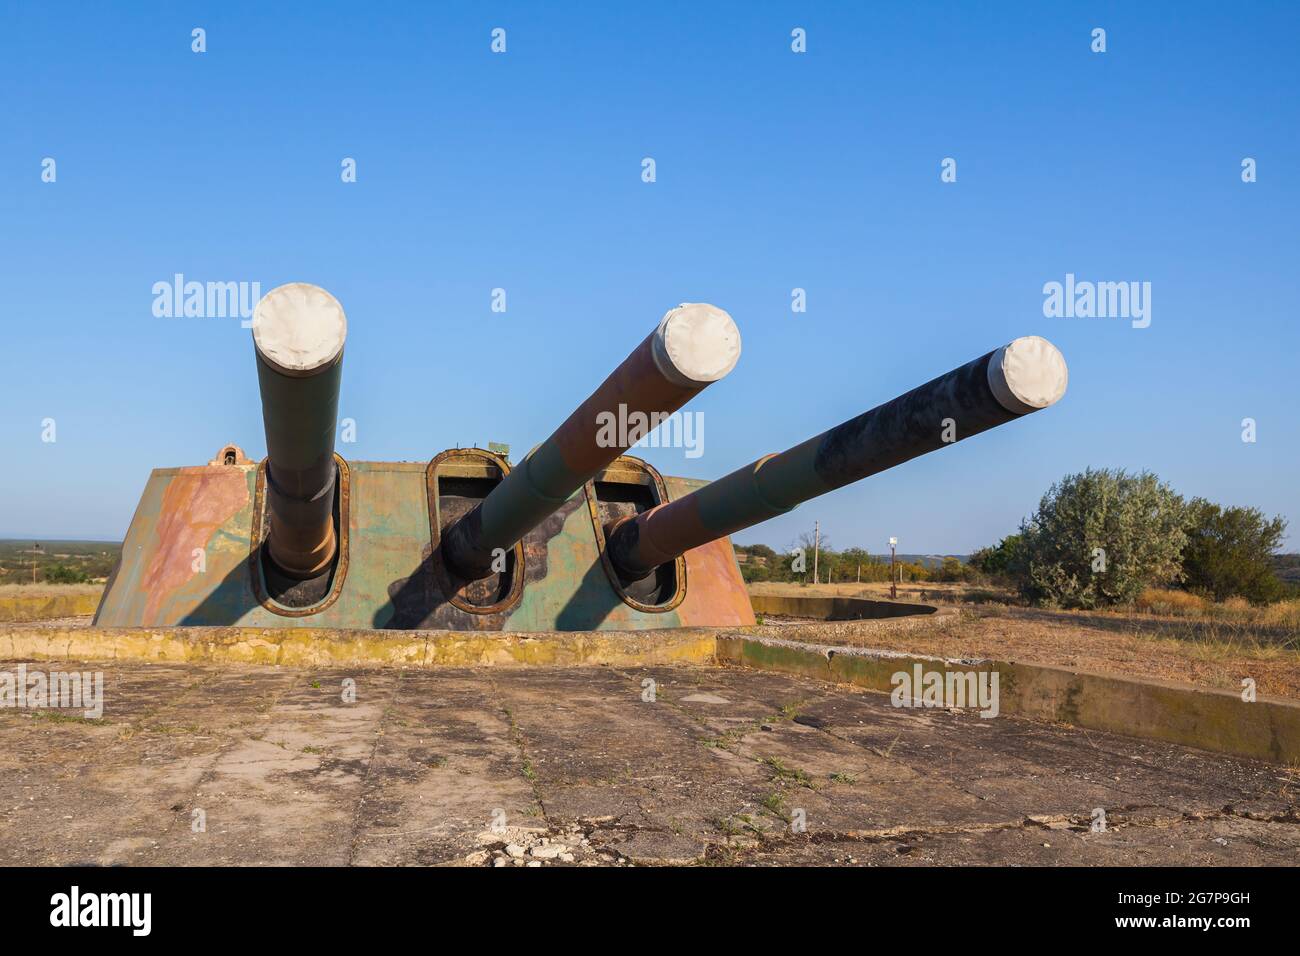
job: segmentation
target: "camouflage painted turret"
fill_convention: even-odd
[[[268,455],[261,463],[247,459],[237,445],[225,445],[207,465],[153,471],[95,619],[100,626],[240,625],[270,627],[445,629],[464,631],[624,630],[753,624],[754,616],[728,536],[823,493],[1051,404],[1064,393],[1067,373],[1059,352],[1040,338],[1018,340],[779,455],[768,456],[713,483],[664,475],[625,451],[736,365],[741,335],[727,313],[707,304],[684,304],[669,310],[655,328],[546,439],[514,467],[494,452],[476,448],[446,449],[424,463],[347,461],[334,448],[347,322],[341,305],[321,288],[297,282],[269,292],[255,309],[253,339]]]

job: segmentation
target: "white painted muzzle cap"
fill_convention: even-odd
[[[346,338],[347,321],[341,304],[326,290],[310,283],[290,283],[278,287],[265,294],[255,306],[252,323],[254,343],[259,355],[273,368],[289,376],[302,377],[309,376],[333,365],[341,356]]]
[[[683,303],[665,314],[653,335],[652,352],[656,366],[669,381],[684,387],[701,387],[721,379],[732,371],[740,357],[741,343],[739,330],[729,314],[723,310],[705,303]]]
[[[1062,354],[1053,344],[1040,336],[1024,336],[995,351],[988,365],[988,381],[993,394],[1003,407],[1016,414],[1024,414],[1053,405],[1064,395],[1068,382],[1068,370]]]

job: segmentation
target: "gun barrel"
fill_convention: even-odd
[[[607,552],[616,569],[626,580],[636,580],[693,548],[790,511],[800,503],[1053,404],[1065,393],[1069,373],[1061,353],[1042,337],[1030,336],[1018,339],[779,454],[766,456],[684,497],[615,523],[607,533]]]
[[[337,551],[333,514],[337,468],[333,453],[343,352],[346,335],[346,318],[340,303],[324,289],[305,283],[291,283],[269,291],[255,306],[252,326],[267,448],[266,491],[271,518],[266,543],[274,565],[290,578],[309,579],[327,570]]]
[[[564,503],[590,479],[708,385],[726,376],[738,362],[741,346],[739,331],[727,312],[705,303],[685,303],[667,312],[657,327],[543,443],[535,448],[479,504],[448,529],[442,539],[441,551],[448,567],[467,582],[490,575],[494,551],[506,552]]]

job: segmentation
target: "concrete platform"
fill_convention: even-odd
[[[1188,684],[1011,661],[946,659],[872,648],[790,641],[761,634],[762,629],[671,628],[658,630],[593,632],[394,631],[277,627],[101,628],[54,622],[0,626],[0,659],[69,662],[84,660],[186,664],[252,664],[343,669],[594,665],[629,667],[677,663],[736,664],[885,692],[893,690],[893,674],[919,667],[933,671],[986,672],[998,674],[1000,712],[1215,751],[1237,758],[1266,760],[1284,766],[1300,766],[1300,702],[1261,696],[1247,703],[1240,694]]]
[[[95,721],[50,711],[0,710],[0,864],[611,865],[680,863],[917,865],[922,864],[1295,864],[1300,858],[1297,774],[1287,768],[1010,717],[984,721],[971,712],[895,710],[886,695],[793,675],[706,665],[374,670],[123,661],[81,665],[105,674],[104,719]],[[1097,807],[1105,811],[1106,831],[1090,831]],[[355,681],[355,703],[342,702],[345,681]],[[656,700],[646,702],[647,680],[655,680]],[[801,810],[806,832],[791,830]]]

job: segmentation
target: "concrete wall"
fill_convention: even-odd
[[[20,588],[8,593],[0,593],[0,622],[33,621],[91,615],[95,612],[103,589],[70,587],[67,591],[39,590],[34,586],[31,593],[23,593],[26,589]]]
[[[829,647],[723,633],[717,640],[718,661],[796,674],[886,692],[894,690],[893,675],[919,664],[926,670],[998,673],[1000,713],[1179,744],[1282,764],[1300,763],[1300,704],[1285,699],[1261,697],[1253,702],[1243,701],[1238,693],[1172,682],[1095,673],[1052,666],[1000,661],[948,661],[936,658],[843,647]]]
[[[532,665],[622,665],[679,662],[711,663],[715,652],[715,632],[703,629],[678,629],[654,632],[556,632],[537,635],[493,632],[351,630],[343,629],[220,627],[162,628],[11,628],[0,629],[0,658],[39,660],[106,660],[121,659],[305,666],[410,667]]]
[[[882,601],[852,597],[751,594],[750,601],[756,615],[799,617],[831,621],[891,618],[918,615],[933,614],[937,610],[934,606],[904,602]]]

